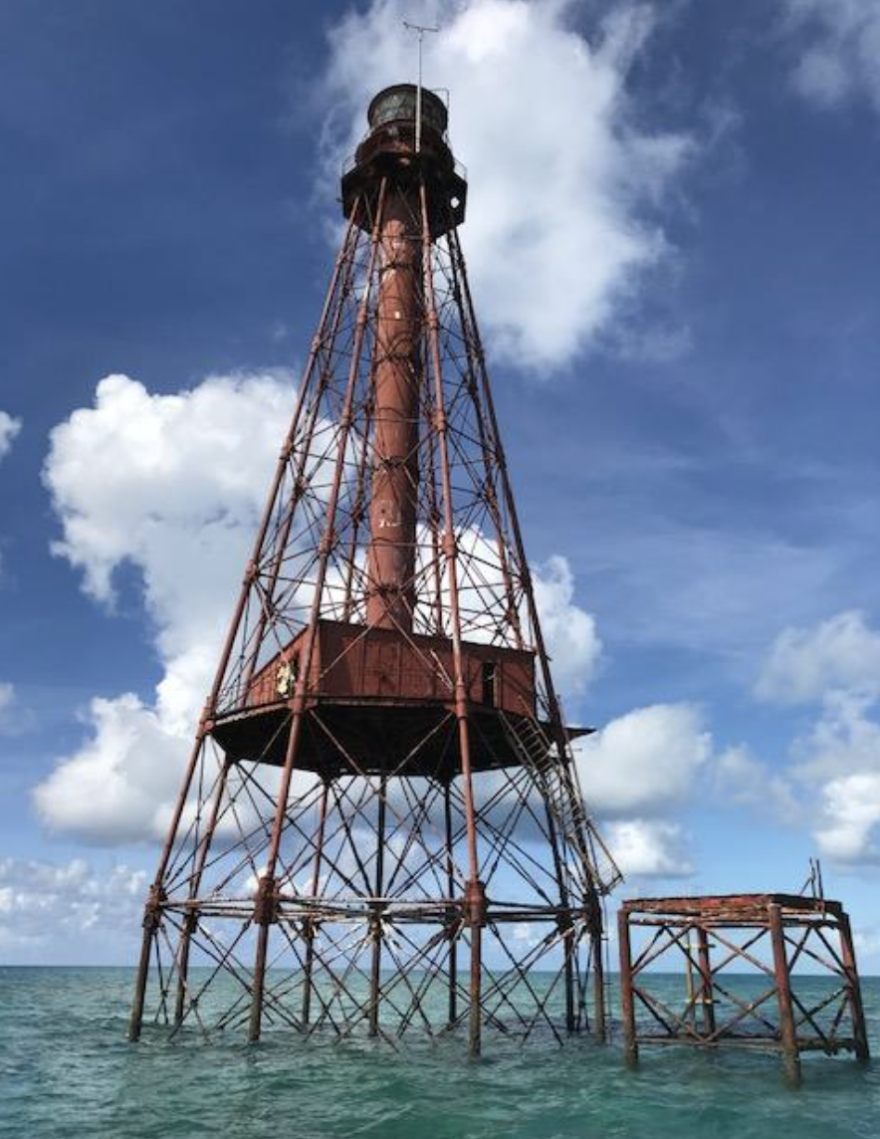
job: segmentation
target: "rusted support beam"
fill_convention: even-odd
[[[482,932],[486,918],[487,902],[484,884],[478,880],[469,880],[465,885],[465,920],[470,930],[470,989],[469,1028],[469,1053],[473,1059],[481,1054],[482,1017],[481,998],[482,976]]]
[[[658,898],[627,899],[621,903],[624,909],[633,912],[697,917],[702,920],[711,917],[744,921],[750,916],[766,916],[766,908],[770,903],[778,904],[785,912],[816,914],[820,912],[838,916],[843,912],[842,904],[836,900],[822,899],[821,904],[812,898],[784,893],[713,895]]]
[[[448,422],[446,411],[438,315],[434,283],[435,269],[430,228],[430,210],[426,185],[422,179],[420,190],[423,253],[424,295],[431,377],[433,386],[441,479],[443,529],[443,549],[448,587],[454,678],[455,711],[458,728],[459,756],[464,806],[468,868],[465,903],[471,931],[469,1050],[471,1057],[479,1056],[481,1048],[482,928],[485,907],[485,890],[479,879],[480,870],[470,746],[469,703],[462,648],[462,627],[458,580],[458,557]]]
[[[451,906],[447,912],[448,959],[447,968],[448,1002],[447,1027],[451,1028],[456,1022],[458,1017],[457,1006],[457,988],[458,984],[457,967],[458,936],[461,924],[457,911]],[[444,785],[444,821],[446,854],[447,892],[450,899],[454,898],[456,889],[454,853],[454,832],[453,827],[450,782]]]
[[[602,955],[603,947],[601,915],[591,923],[590,933],[593,994],[593,1015],[592,1030],[594,1038],[600,1043],[605,1043],[607,1039],[607,1013],[605,997],[605,986],[604,965]]]
[[[704,1034],[708,1037],[714,1036],[716,1029],[716,1022],[710,953],[710,945],[707,930],[701,925],[696,928],[697,940],[698,962],[701,981],[700,986],[700,999],[703,1011],[703,1024]]]
[[[277,920],[277,896],[275,877],[264,875],[259,881],[254,911],[253,920],[258,929],[249,1023],[249,1041],[254,1044],[260,1039],[265,989],[265,976],[268,945],[269,929]]]
[[[372,939],[372,953],[369,1016],[369,1035],[376,1037],[379,1033],[379,1013],[381,982],[382,930],[382,904],[378,899],[382,897],[384,886],[384,867],[387,781],[384,775],[380,778],[376,840],[375,900],[373,904],[370,920]]]
[[[549,798],[549,789],[545,781],[541,789],[545,797],[545,818],[548,838],[552,854],[554,869],[562,907],[559,918],[560,932],[563,938],[566,1029],[571,1034],[576,1030],[575,983],[577,947],[570,910],[571,900],[566,875],[567,871],[564,861],[561,845],[562,836],[558,832]]]
[[[317,933],[317,923],[311,912],[306,918],[304,924],[304,935],[306,943],[303,984],[303,994],[301,1020],[304,1028],[309,1025],[311,1016],[311,1004],[314,984],[313,977],[315,953],[315,940]],[[310,888],[310,898],[315,899],[318,892],[324,848],[328,804],[330,789],[330,780],[324,780],[322,789],[312,877]]]
[[[136,1042],[140,1039],[148,975],[154,937],[154,929],[148,929],[145,924],[142,939],[141,950],[135,988],[135,994],[130,1015],[128,1037],[131,1042]]]
[[[145,907],[143,921],[143,934],[133,1004],[130,1016],[128,1037],[131,1042],[136,1042],[140,1039],[148,978],[153,946],[160,928],[162,905],[165,899],[162,887],[155,884],[150,889]]]
[[[189,979],[189,964],[191,941],[197,925],[197,913],[191,910],[184,918],[179,941],[177,955],[177,989],[173,1022],[176,1027],[182,1024],[184,1020]]]
[[[801,1078],[801,1072],[797,1037],[791,990],[791,986],[781,909],[779,903],[770,903],[768,908],[770,935],[773,953],[775,980],[780,1022],[780,1039],[784,1065],[787,1079],[792,1086],[799,1086]]]
[[[854,1049],[857,1059],[866,1063],[870,1058],[870,1053],[859,979],[856,962],[855,951],[849,917],[843,914],[840,921],[841,954],[845,970],[847,991],[851,1012]]]
[[[629,915],[625,908],[618,912],[618,936],[620,963],[621,1017],[624,1042],[624,1053],[627,1063],[632,1066],[638,1062],[638,1048],[635,1017]]]
[[[200,891],[201,882],[209,852],[219,821],[231,764],[224,760],[218,776],[211,810],[204,834],[196,852],[195,863],[190,883],[189,894],[189,902],[194,902]],[[179,1026],[184,1020],[188,987],[191,941],[198,924],[198,913],[193,909],[186,914],[180,936],[177,957],[177,991],[175,1004],[174,1021],[175,1026]]]

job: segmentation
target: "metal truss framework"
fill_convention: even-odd
[[[826,1053],[851,1052],[861,1061],[869,1058],[866,1028],[849,918],[838,901],[785,894],[668,898],[625,901],[618,914],[623,1028],[627,1055],[634,1062],[642,1045],[675,1044],[703,1047],[734,1046],[780,1050],[791,1082],[800,1080],[800,1052],[813,1050]],[[678,971],[684,963],[685,991],[681,1005],[660,997],[655,971]],[[807,997],[794,976],[798,965],[810,964],[827,982],[820,997]],[[738,990],[736,968],[757,972],[759,992]],[[633,957],[633,929],[644,931],[644,944]]]
[[[541,630],[456,226],[463,212],[445,165],[445,141],[425,126],[423,153],[413,154],[404,123],[395,127],[401,152],[381,150],[360,162],[346,192],[347,226],[212,690],[207,700],[148,902],[130,1036],[138,1039],[145,1017],[177,1032],[246,1029],[252,1041],[269,1028],[348,1035],[362,1030],[393,1043],[414,1030],[433,1036],[466,1028],[471,1053],[479,1053],[484,1027],[526,1039],[538,1034],[605,1033],[601,900],[620,875],[587,816]],[[406,453],[389,454],[382,384],[404,391]],[[407,538],[380,543],[384,518],[409,528]]]

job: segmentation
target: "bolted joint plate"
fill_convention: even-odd
[[[254,910],[252,919],[254,924],[264,926],[276,923],[278,916],[278,898],[276,888],[276,880],[272,877],[264,876],[260,878],[255,898]]]
[[[470,927],[480,927],[485,926],[487,906],[487,897],[484,883],[479,880],[468,880],[465,885],[464,914],[466,925]]]
[[[150,888],[147,900],[145,904],[142,926],[146,930],[153,932],[157,930],[161,922],[162,909],[167,897],[163,888],[154,884]]]

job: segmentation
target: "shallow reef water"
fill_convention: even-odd
[[[138,1139],[207,1136],[249,1139],[375,1136],[384,1139],[574,1139],[682,1139],[735,1136],[739,1139],[835,1139],[846,1136],[880,1139],[880,978],[864,979],[863,988],[874,1060],[863,1066],[848,1058],[806,1057],[802,1089],[787,1089],[779,1060],[772,1055],[725,1051],[709,1054],[678,1048],[645,1050],[637,1070],[626,1069],[618,1043],[602,1048],[583,1038],[561,1049],[550,1039],[532,1039],[525,1048],[497,1036],[487,1037],[485,1058],[470,1062],[459,1039],[407,1043],[399,1052],[368,1040],[276,1035],[250,1047],[238,1037],[207,1044],[195,1033],[170,1042],[164,1032],[147,1029],[140,1045],[128,1044],[125,1033],[134,973],[124,968],[0,968],[0,1136],[21,1139],[116,1137]]]

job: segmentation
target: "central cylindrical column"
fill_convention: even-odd
[[[419,393],[421,369],[422,298],[421,285],[421,229],[417,202],[403,191],[389,192],[383,212],[381,231],[381,261],[374,363],[374,438],[372,488],[369,514],[371,534],[368,556],[367,620],[370,625],[411,630],[413,621],[417,494],[418,488]]]

